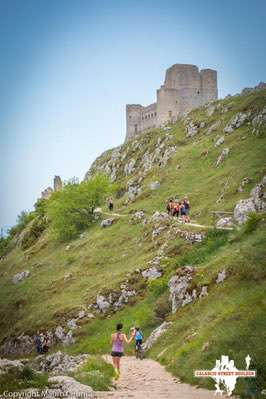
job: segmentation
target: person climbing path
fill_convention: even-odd
[[[113,360],[113,364],[115,373],[115,377],[116,381],[119,378],[120,374],[120,361],[121,357],[124,355],[123,347],[123,343],[126,342],[127,344],[131,343],[134,338],[135,332],[132,332],[131,336],[128,340],[126,334],[122,333],[123,325],[122,323],[118,323],[116,327],[116,332],[111,335],[111,339],[112,349],[111,355]]]
[[[200,389],[188,384],[181,383],[169,373],[156,361],[149,359],[144,359],[141,361],[132,356],[124,356],[121,368],[121,376],[118,381],[114,381],[114,390],[106,392],[96,392],[96,399],[102,399],[106,398],[113,399],[193,399],[215,399],[215,390]],[[109,362],[111,362],[110,356],[105,356],[104,359]],[[230,396],[231,399],[235,398],[234,396]]]

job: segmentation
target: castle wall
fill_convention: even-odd
[[[138,104],[128,105],[126,107],[127,128],[126,141],[146,129],[157,127],[161,127],[168,123],[172,123],[185,113],[190,111],[194,108],[204,105],[207,102],[217,99],[217,74],[216,70],[206,69],[199,71],[198,66],[185,64],[175,64],[167,69],[166,72],[164,84],[161,88],[157,90],[157,102],[144,107]]]

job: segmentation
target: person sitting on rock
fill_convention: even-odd
[[[123,325],[122,323],[118,323],[116,327],[116,332],[111,335],[111,339],[112,349],[111,354],[113,361],[113,365],[115,373],[115,377],[116,381],[119,378],[120,374],[120,360],[124,353],[123,352],[123,343],[126,342],[127,344],[131,343],[134,338],[134,333],[132,330],[130,339],[127,338],[126,334],[122,333]]]

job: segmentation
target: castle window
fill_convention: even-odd
[[[158,113],[154,112],[154,116],[158,115],[156,114]]]
[[[138,125],[136,123],[134,127],[135,129],[135,133],[139,132],[138,131]]]
[[[200,91],[198,89],[197,94],[200,94]]]

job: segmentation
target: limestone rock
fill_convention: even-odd
[[[216,167],[218,167],[225,159],[229,154],[229,150],[230,152],[229,148],[224,148],[218,157],[216,163]]]
[[[210,135],[211,134],[218,129],[221,124],[221,121],[219,120],[215,122],[208,128],[206,133],[208,134],[206,135]]]
[[[125,165],[124,170],[124,174],[127,176],[133,173],[136,162],[136,160],[134,159],[132,159]]]
[[[54,334],[58,341],[60,341],[63,345],[68,346],[75,342],[74,338],[73,337],[71,329],[67,334],[65,334],[64,329],[60,326],[59,325],[56,329]]]
[[[101,222],[101,227],[104,228],[111,226],[113,224],[114,220],[113,218],[108,218],[110,219],[106,219]]]
[[[155,266],[150,268],[146,270],[145,269],[142,273],[142,276],[147,279],[150,280],[156,279],[162,276],[162,273],[160,271],[159,272]]]
[[[223,144],[224,142],[224,136],[222,136],[216,140],[214,146],[217,147]]]
[[[169,300],[171,302],[172,306],[172,313],[175,313],[179,307],[180,308],[182,305],[183,299],[185,298],[186,292],[187,289],[189,284],[190,278],[187,276],[181,276],[175,275],[177,276],[174,276],[169,280],[168,285],[170,293]]]
[[[218,284],[224,281],[226,277],[226,271],[224,270],[220,272],[219,272],[216,280],[216,284]]]
[[[230,134],[236,129],[243,125],[249,116],[249,114],[241,112],[240,112],[233,116],[232,118],[229,122],[224,129],[224,131],[226,134]]]
[[[12,283],[15,284],[16,284],[22,281],[30,275],[30,271],[28,270],[26,270],[15,274],[12,278]]]
[[[144,211],[138,211],[136,212],[132,215],[130,219],[130,223],[134,224],[137,223],[138,223],[144,219],[145,219],[145,215]]]
[[[83,310],[81,310],[78,314],[78,319],[82,319],[82,318],[86,317],[86,312]]]
[[[250,199],[241,200],[237,203],[234,209],[234,217],[236,221],[240,224],[243,224],[247,220],[249,212],[255,212],[256,210],[254,202],[251,197]]]
[[[151,218],[153,222],[163,221],[166,220],[170,219],[170,217],[166,212],[162,212],[156,211],[152,216],[152,218]]]
[[[6,339],[4,343],[1,347],[1,353],[5,355],[17,355],[28,354],[32,352],[34,348],[34,340],[31,336],[23,334],[19,336],[14,338],[14,337]]]
[[[202,298],[208,295],[207,289],[209,288],[207,286],[203,286],[200,293],[199,298]]]
[[[160,186],[160,182],[158,181],[156,181],[150,184],[150,188],[151,190],[155,190],[159,188]]]
[[[105,313],[110,307],[110,304],[103,295],[97,295],[96,302],[97,305],[101,312]]]
[[[145,351],[149,350],[158,339],[163,334],[168,330],[172,323],[170,322],[163,322],[161,325],[154,330],[152,332],[146,341],[143,345],[143,350]]]
[[[230,227],[234,226],[233,220],[232,217],[226,217],[219,219],[216,223],[216,228],[226,227]]]
[[[49,377],[48,382],[53,384],[53,387],[61,390],[62,394],[63,395],[67,395],[67,397],[86,397],[87,399],[94,398],[94,394],[92,388],[87,385],[82,384],[76,381],[74,378],[66,376],[56,376],[52,377]]]
[[[71,330],[77,329],[78,325],[77,327],[76,320],[74,319],[70,319],[72,320],[68,320],[67,323],[67,327]]]
[[[23,369],[24,365],[21,361],[17,360],[1,359],[0,357],[0,375],[9,370],[7,369],[14,368]]]
[[[29,362],[29,366],[38,371],[44,372],[48,372],[54,374],[66,373],[75,371],[79,367],[88,359],[89,355],[86,354],[74,356],[71,356],[61,351],[59,351],[46,356],[44,355],[37,356],[33,360]]]
[[[253,180],[248,177],[246,177],[243,179],[242,180],[238,189],[239,192],[243,192],[244,191],[244,187],[252,181]]]

